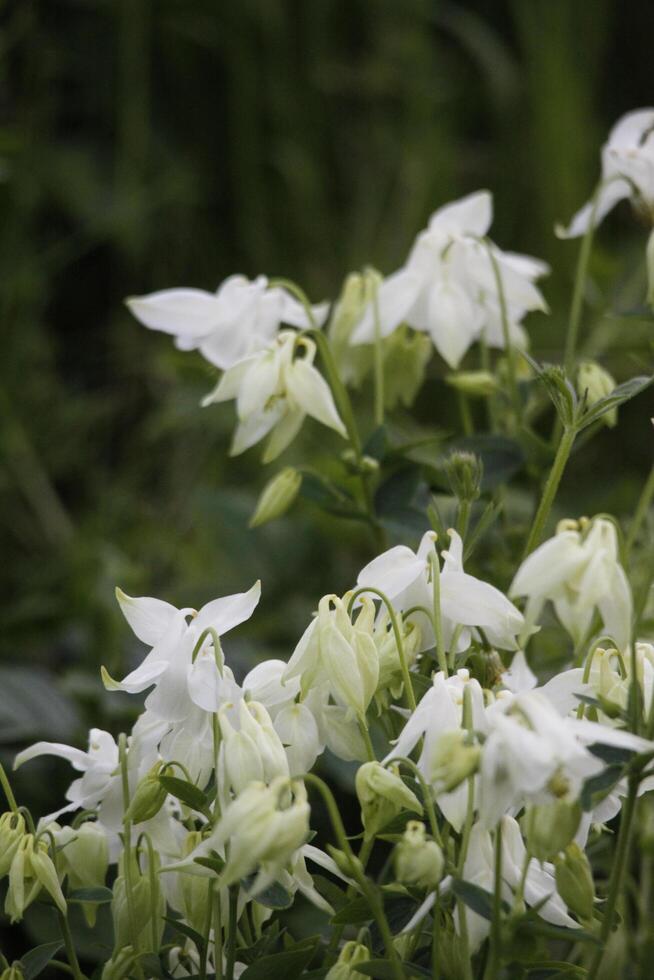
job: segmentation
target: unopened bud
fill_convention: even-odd
[[[20,961],[15,961],[0,974],[0,980],[24,980],[24,975]]]
[[[474,773],[478,768],[480,756],[480,748],[476,743],[472,742],[470,734],[460,728],[442,734],[436,742],[430,762],[430,783],[437,787],[438,792],[449,792],[457,788],[463,781]]]
[[[128,901],[128,887],[124,869],[125,854],[122,854],[119,865],[119,874],[114,883],[113,889],[112,912],[114,926],[115,950],[118,950],[129,942],[134,941],[138,952],[144,951],[150,941],[150,932],[149,928],[154,906],[158,907],[157,926],[164,926],[165,900],[154,875],[156,894],[152,896],[150,876],[142,873],[138,863],[132,855],[131,860],[131,873],[130,877],[131,895]]]
[[[419,800],[393,769],[384,767],[378,762],[366,762],[358,769],[355,780],[356,793],[361,807],[362,822],[368,837],[374,836],[379,831],[405,808],[422,815],[422,806]]]
[[[589,407],[612,393],[616,386],[616,382],[609,372],[593,361],[585,361],[580,364],[577,379],[577,386],[580,397],[586,396]],[[603,420],[610,427],[614,427],[617,423],[617,408],[612,408],[604,414]]]
[[[459,501],[472,502],[479,497],[481,490],[481,484],[483,473],[483,465],[481,459],[471,452],[456,451],[451,453],[445,463],[446,473],[453,493]]]
[[[60,861],[68,876],[69,888],[73,891],[77,889],[98,887],[104,885],[109,862],[108,844],[105,830],[94,821],[86,821],[77,828],[64,827],[55,837],[57,844],[62,846]],[[97,905],[93,903],[83,903],[83,912],[90,927],[94,927],[97,911]]]
[[[277,519],[289,510],[298,495],[302,482],[302,474],[292,467],[285,467],[266,484],[260,496],[249,526],[254,528]]]
[[[181,872],[178,876],[178,884],[181,901],[181,909],[184,919],[192,928],[201,933],[206,923],[208,894],[207,879],[200,875]],[[187,836],[182,848],[182,854],[185,858],[202,842],[203,834],[199,831],[190,831]]]
[[[12,861],[21,840],[25,834],[26,830],[24,817],[19,813],[10,811],[3,814],[0,818],[0,877],[5,875],[9,870]]]
[[[487,371],[480,370],[478,371],[459,372],[446,376],[445,380],[447,384],[467,395],[474,397],[486,397],[493,394],[498,388],[498,382],[494,375]]]
[[[136,959],[136,955],[132,946],[125,946],[117,951],[106,963],[101,974],[101,980],[125,980],[131,972]]]
[[[325,976],[325,980],[356,980],[362,976],[357,970],[357,966],[370,960],[370,954],[368,948],[363,944],[353,941],[348,941],[344,945],[340,953],[338,960],[331,968]]]
[[[555,859],[555,874],[557,891],[569,909],[578,917],[581,922],[591,922],[595,892],[591,868],[587,856],[575,842],[569,844],[564,853]]]
[[[349,877],[354,877],[354,869],[363,872],[363,868],[358,857],[354,855],[350,858],[341,850],[330,844],[327,844],[327,850],[341,873]]]
[[[407,824],[405,832],[395,851],[394,860],[395,871],[397,879],[400,883],[424,889],[432,890],[436,888],[442,877],[444,866],[444,860],[442,850],[435,841],[426,839],[425,825],[416,821],[412,821]]]
[[[132,798],[125,817],[134,823],[138,823],[151,819],[159,812],[165,801],[167,792],[159,781],[158,776],[161,770],[163,763],[159,760],[140,781]]]
[[[553,802],[529,807],[523,821],[523,829],[525,833],[529,852],[540,861],[550,861],[570,844],[576,834],[581,818],[581,808],[578,803],[571,803],[564,800],[557,800]]]

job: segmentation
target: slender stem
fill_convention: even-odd
[[[234,980],[234,972],[236,945],[237,917],[238,886],[230,886],[229,893],[229,921],[227,943],[226,974],[226,980]]]
[[[617,902],[621,892],[622,884],[628,861],[633,820],[637,802],[638,778],[633,775],[629,778],[628,793],[622,813],[616,851],[610,881],[609,890],[604,909],[604,913],[600,935],[600,942],[593,956],[587,976],[587,980],[595,980],[604,956],[607,942],[612,931]]]
[[[84,980],[84,976],[80,968],[76,953],[72,936],[68,922],[67,916],[58,910],[57,915],[61,932],[72,973],[76,980]]]
[[[542,497],[528,537],[523,556],[523,560],[529,555],[540,542],[551,509],[577,433],[573,427],[569,426],[564,428],[554,461],[544,488]]]
[[[442,840],[439,829],[432,797],[430,789],[417,765],[410,759],[401,756],[389,759],[385,765],[389,765],[393,763],[398,763],[410,769],[421,787],[425,808],[428,818],[432,836],[437,843],[442,846]]]
[[[466,499],[460,501],[457,516],[457,530],[464,543],[467,534],[469,523],[471,508],[471,501]]]
[[[485,980],[493,980],[497,977],[501,963],[501,922],[502,900],[502,825],[501,820],[497,826],[495,834],[495,873],[494,892],[491,927],[490,946],[490,951],[485,973]]]
[[[10,807],[14,813],[18,813],[18,805],[3,767],[0,763],[0,781]]]
[[[432,969],[432,980],[440,980],[440,958],[439,954],[440,938],[439,892],[438,886],[434,891],[435,900],[433,910],[432,939],[431,957]]]
[[[457,872],[459,877],[463,876],[474,818],[475,800],[475,778],[474,774],[467,779],[468,791],[466,813],[457,865]],[[470,962],[469,939],[466,905],[458,898],[457,904],[463,950],[462,961],[467,980],[472,974]],[[471,732],[473,727],[471,688],[466,684],[463,693],[462,727]]]
[[[222,942],[223,938],[222,931],[222,918],[221,895],[219,887],[215,887],[213,901],[214,923],[213,927],[214,931],[214,966],[216,977],[222,980],[223,974],[223,961]]]
[[[389,616],[394,636],[404,684],[406,701],[411,709],[415,711],[416,705],[415,695],[406,658],[402,636],[399,626],[396,613],[388,597],[380,590],[373,587],[363,587],[353,592],[348,605],[348,612],[351,613],[355,600],[364,593],[369,593],[377,596],[384,604]]]
[[[304,780],[317,788],[326,804],[331,823],[340,848],[349,861],[352,875],[367,901],[378,926],[393,973],[396,980],[405,980],[404,972],[393,942],[393,936],[384,912],[383,905],[375,888],[365,875],[358,860],[354,854],[347,838],[338,807],[331,791],[324,781],[315,775],[311,773],[305,776]]]
[[[448,677],[448,668],[443,634],[441,608],[440,589],[440,565],[439,558],[434,545],[429,559],[432,571],[433,605],[432,615],[436,642],[436,647],[437,657],[440,669],[446,678]]]
[[[517,424],[520,425],[522,418],[522,403],[518,387],[517,380],[515,350],[510,337],[510,328],[505,291],[499,266],[492,244],[487,241],[485,243],[492,267],[497,289],[503,337],[507,358],[509,389],[511,399]]]
[[[370,271],[367,277],[372,293],[372,301],[374,328],[374,419],[376,427],[382,426],[384,422],[384,377],[383,354],[378,291],[379,287],[378,278]]]
[[[365,717],[359,716],[357,720],[360,732],[365,745],[368,761],[375,761],[376,757],[366,722]]]
[[[131,821],[126,815],[129,809],[130,799],[127,748],[127,738],[125,734],[121,733],[118,740],[123,802],[123,811],[125,815],[123,819],[124,855],[124,869],[126,896],[128,908],[130,937],[132,946],[136,953],[138,949],[137,936],[135,930],[135,910],[132,877],[132,860]]]
[[[469,401],[465,393],[461,390],[457,390],[457,398],[462,427],[465,436],[469,436],[473,434],[474,430],[474,426]]]
[[[654,498],[654,466],[653,466],[645,483],[640,497],[630,526],[625,545],[625,560],[629,557],[630,552],[636,539]]]
[[[207,964],[209,941],[210,932],[212,924],[213,902],[213,879],[209,879],[208,886],[206,914],[203,931],[204,943],[200,952],[200,960],[198,973],[200,980],[206,980],[207,974]]]
[[[589,224],[583,237],[578,259],[566,338],[564,361],[564,366],[567,374],[571,376],[574,366],[574,359],[581,319],[582,308],[595,229],[597,209],[599,198],[600,185],[597,186],[593,197]]]

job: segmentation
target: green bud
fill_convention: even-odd
[[[353,941],[348,941],[344,945],[340,953],[338,960],[331,968],[325,976],[325,980],[356,980],[362,976],[356,969],[357,966],[370,960],[370,954],[368,948],[363,944]]]
[[[446,376],[445,380],[447,384],[467,395],[474,397],[486,397],[495,393],[498,388],[498,382],[494,375],[487,371],[480,370],[478,371],[459,372]]]
[[[268,482],[261,493],[254,513],[248,526],[254,528],[277,519],[289,510],[298,495],[302,482],[302,474],[292,467],[285,467]]]
[[[0,819],[0,878],[8,872],[17,849],[26,831],[24,816],[19,813],[11,811],[3,813]]]
[[[196,874],[180,873],[178,877],[179,892],[181,900],[181,909],[184,918],[192,928],[201,933],[206,925],[206,921],[208,894],[207,878]],[[187,836],[182,849],[182,854],[185,858],[203,841],[203,834],[199,831],[190,831]]]
[[[124,863],[126,854],[122,854],[119,863],[119,874],[113,885],[112,913],[114,928],[115,952],[132,941],[138,953],[150,950],[151,942],[150,923],[155,910],[158,928],[163,932],[165,909],[165,900],[155,874],[155,882],[156,894],[152,894],[149,874],[143,874],[134,856],[131,857],[131,901],[128,901],[128,894]],[[155,854],[155,859],[158,871],[158,860]]]
[[[46,842],[38,839],[33,834],[27,834],[22,837],[14,853],[9,872],[9,885],[5,901],[5,911],[13,923],[21,920],[25,910],[37,896],[42,888],[47,891],[60,911],[65,914],[66,904],[53,861],[49,855]]]
[[[564,800],[557,800],[553,802],[529,807],[522,822],[529,852],[540,861],[550,861],[570,844],[576,834],[581,818],[581,808],[578,803],[571,803]]]
[[[68,877],[69,888],[72,890],[104,886],[109,862],[108,845],[105,831],[95,821],[86,821],[77,828],[65,827],[56,834],[57,845],[62,845],[59,861]],[[82,907],[88,926],[93,927],[96,921],[97,907],[96,903],[83,903]]]
[[[140,782],[135,790],[125,817],[135,823],[139,823],[150,819],[157,815],[166,800],[167,792],[159,781],[158,776],[164,763],[158,760]]]
[[[447,459],[445,465],[446,473],[453,493],[459,501],[472,502],[480,496],[483,471],[483,465],[480,458],[469,452],[455,451]]]
[[[586,396],[589,407],[612,393],[616,386],[616,382],[609,372],[593,361],[585,361],[580,364],[577,379],[577,387],[580,397]],[[608,427],[614,427],[617,423],[617,407],[609,410],[601,417]]]
[[[117,950],[106,963],[101,974],[101,980],[125,980],[131,973],[136,957],[133,947],[129,946],[125,946]]]
[[[430,337],[423,333],[409,330],[406,326],[401,326],[388,337],[383,340],[382,347],[384,382],[384,403],[386,408],[390,410],[400,404],[407,408],[411,406],[424,379],[426,366],[432,355],[433,349]]]
[[[340,849],[330,844],[327,844],[327,849],[330,855],[336,864],[341,873],[351,878],[353,877],[353,866],[363,873],[363,868],[359,859],[355,854],[351,859]]]
[[[350,337],[354,328],[362,317],[367,306],[371,301],[373,284],[376,289],[382,276],[370,269],[365,276],[360,273],[352,273],[346,278],[328,328],[330,346],[337,365],[339,375],[345,384],[358,387],[372,366],[373,362],[372,345],[350,346]]]
[[[443,876],[444,862],[442,850],[435,841],[427,839],[424,824],[417,821],[410,821],[401,840],[396,847],[394,857],[394,866],[397,879],[400,883],[423,889],[434,890]]]
[[[377,833],[405,808],[422,815],[422,805],[416,796],[406,785],[394,768],[386,768],[378,762],[372,761],[364,764],[358,769],[355,780],[355,786],[361,809],[362,822],[367,836],[372,837]]]
[[[575,914],[583,924],[591,922],[595,895],[595,891],[591,868],[587,856],[575,842],[567,846],[564,853],[555,859],[555,874],[557,891],[571,912]]]
[[[437,740],[430,761],[429,782],[435,786],[439,792],[449,792],[455,789],[467,778],[476,772],[480,757],[480,746],[472,741],[470,735],[462,729],[456,729],[442,734]]]
[[[0,975],[0,980],[24,980],[24,976],[21,964],[19,961],[15,961],[11,966],[6,968]]]

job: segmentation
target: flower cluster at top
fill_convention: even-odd
[[[105,689],[141,697],[142,710],[128,736],[92,728],[86,749],[41,741],[17,754],[17,768],[42,755],[62,757],[77,773],[60,808],[37,822],[16,804],[0,767],[11,809],[0,817],[0,876],[9,878],[4,911],[16,923],[38,896],[48,896],[62,918],[71,973],[81,976],[65,925],[69,901],[80,903],[91,926],[103,901],[111,901],[114,947],[102,980],[149,976],[147,956],[165,955],[166,977],[238,977],[280,937],[267,923],[299,895],[334,919],[332,937],[322,953],[321,977],[346,980],[381,947],[389,969],[368,975],[398,977],[422,945],[441,963],[447,948],[467,964],[491,934],[490,967],[510,923],[546,924],[554,937],[587,936],[596,928],[596,900],[586,845],[625,805],[627,833],[636,798],[654,786],[654,643],[635,632],[638,619],[617,522],[605,515],[562,521],[542,544],[546,520],[567,458],[559,447],[521,561],[514,561],[506,589],[468,573],[470,504],[479,496],[481,469],[474,456],[460,455],[449,473],[458,504],[457,529],[426,531],[416,547],[380,545],[345,595],[324,594],[288,660],[264,660],[238,680],[229,663],[229,634],[254,616],[262,585],[190,609],[116,590],[121,612],[147,653],[122,680],[101,669]],[[401,269],[383,279],[374,269],[349,276],[337,304],[312,306],[291,282],[231,276],[214,295],[197,289],[172,289],[128,301],[133,313],[145,326],[172,334],[181,350],[196,349],[223,374],[204,404],[235,400],[238,422],[231,452],[240,453],[266,438],[265,462],[285,451],[308,416],[350,441],[362,487],[362,516],[374,525],[366,465],[346,388],[374,372],[377,403],[412,402],[433,347],[453,370],[472,346],[504,349],[515,384],[512,350],[526,347],[525,315],[547,307],[535,282],[548,270],[536,259],[503,251],[487,238],[492,215],[491,197],[485,190],[435,211]],[[603,174],[594,199],[573,219],[568,235],[588,233],[618,199],[628,197],[651,217],[654,198],[654,109],[626,116],[613,131],[603,155]],[[617,406],[640,387],[611,401],[612,379],[595,364],[579,371],[579,398],[563,372],[542,373],[563,424],[562,446],[568,454],[578,430],[603,416],[613,425]],[[315,773],[328,758],[350,773],[361,813],[360,847],[355,852],[330,789]],[[298,474],[287,467],[268,485],[254,517],[256,524],[282,514],[298,491]],[[543,682],[532,656],[533,640],[545,622],[555,626],[563,668]],[[324,850],[312,842],[310,793],[322,795],[337,844]],[[453,375],[459,388],[493,393],[494,376],[481,370]],[[376,881],[365,870],[374,848],[386,848],[387,861]],[[385,906],[402,899],[405,919],[391,930]],[[319,940],[287,951],[311,963]],[[374,920],[378,938],[345,930]],[[517,388],[512,410],[519,414],[523,403]],[[383,363],[393,365],[384,387]]]

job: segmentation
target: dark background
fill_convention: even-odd
[[[554,266],[544,288],[554,314],[527,321],[536,355],[559,359],[579,243],[560,243],[552,231],[587,199],[598,174],[599,148],[620,114],[654,102],[652,71],[653,6],[646,0],[526,0],[454,3],[423,0],[226,0],[23,0],[3,6],[0,42],[0,290],[2,345],[0,361],[0,605],[0,759],[10,761],[16,748],[39,737],[83,742],[90,722],[115,729],[129,722],[132,703],[101,691],[99,664],[120,675],[139,651],[114,602],[114,586],[192,606],[263,580],[264,598],[254,621],[225,646],[238,671],[264,654],[288,657],[320,594],[344,590],[370,554],[368,540],[355,527],[323,518],[303,503],[292,518],[251,533],[246,520],[266,478],[256,450],[235,461],[226,457],[233,418],[231,407],[198,408],[214,377],[198,355],[177,353],[167,337],[141,329],[123,307],[124,296],[180,284],[213,289],[230,273],[285,275],[300,282],[314,300],[335,295],[346,272],[371,262],[386,273],[400,265],[416,233],[438,205],[484,186],[495,193],[493,236],[501,246],[542,256]],[[645,229],[638,227],[625,204],[602,226],[593,260],[585,341],[610,369],[622,381],[651,365],[653,326],[643,313]],[[630,511],[651,463],[650,393],[622,411],[623,424],[575,459],[562,488],[563,512]],[[71,774],[65,765],[47,761],[17,779],[18,791],[41,812],[54,807]],[[456,419],[437,358],[416,408],[420,417],[445,428]],[[323,453],[324,431],[309,425],[288,460]]]

